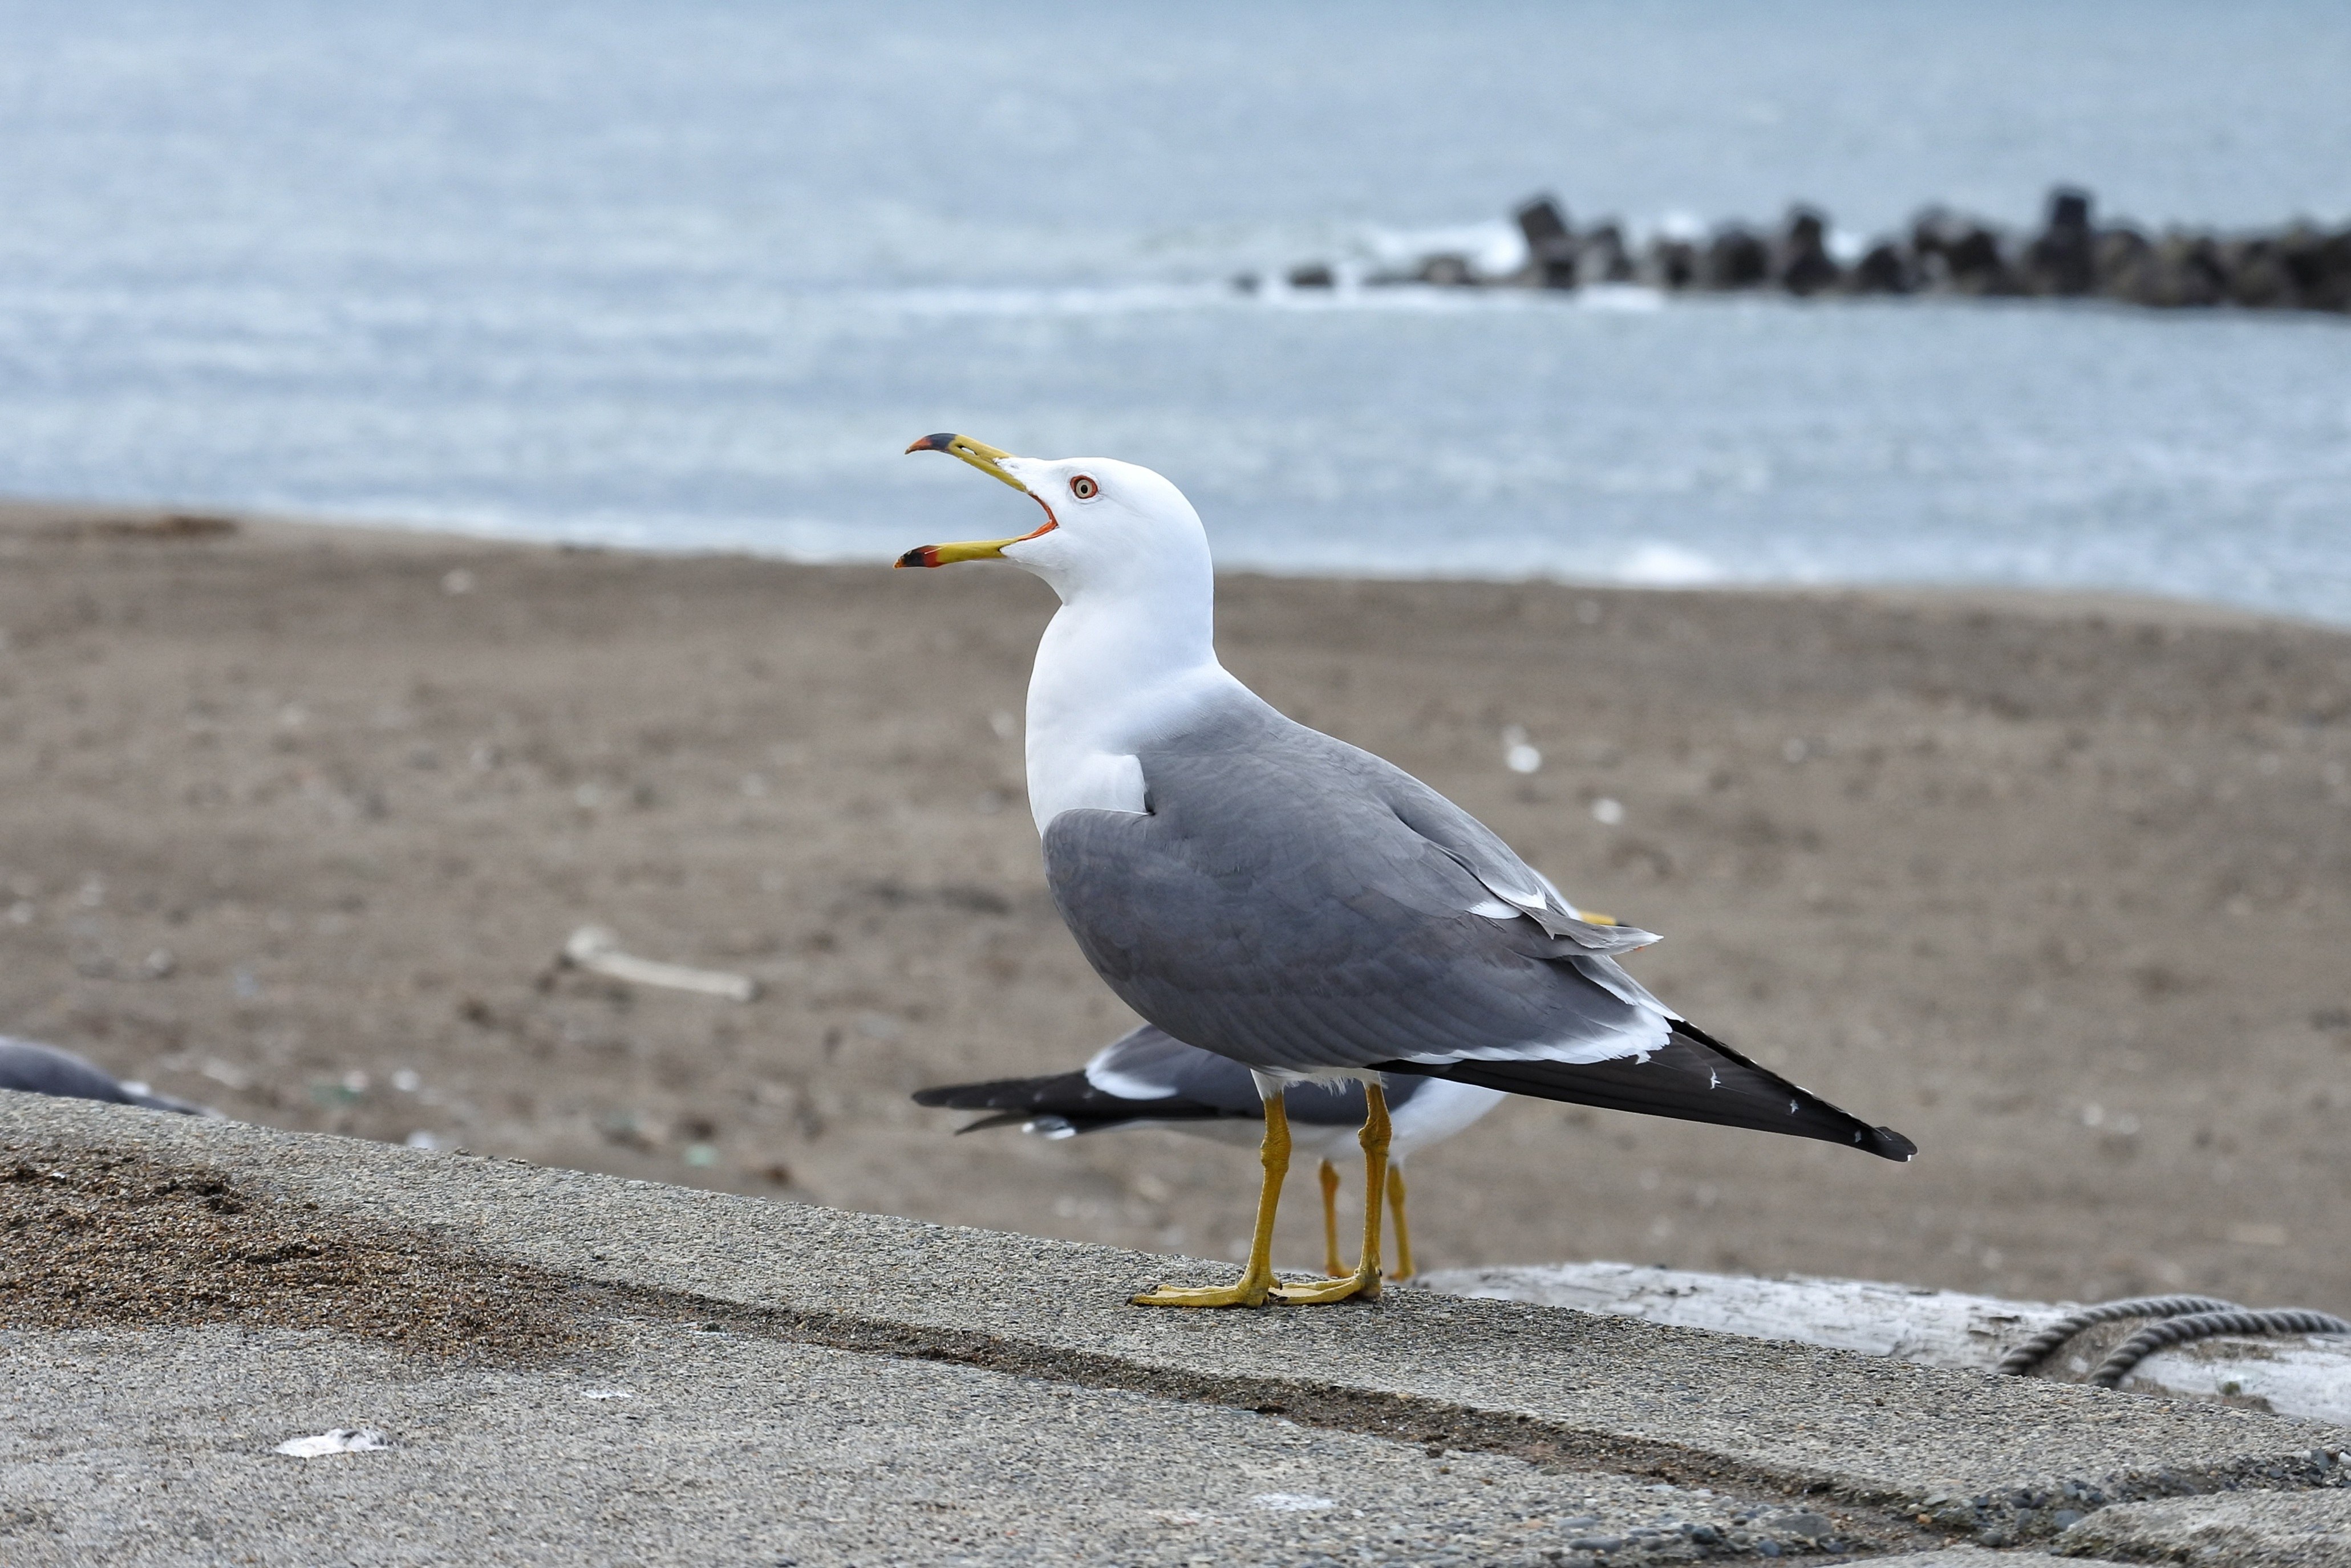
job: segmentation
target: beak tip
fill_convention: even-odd
[[[908,454],[919,452],[936,451],[956,458],[1024,493],[1032,493],[1026,483],[1000,465],[1013,455],[967,436],[952,432],[938,432],[917,439],[905,450]]]
[[[929,567],[937,565],[935,546],[922,546],[906,551],[893,564],[893,569],[915,567]]]

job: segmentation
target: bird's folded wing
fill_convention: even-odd
[[[1107,1093],[1092,1085],[1081,1071],[1037,1077],[1008,1079],[926,1088],[913,1095],[915,1103],[928,1106],[995,1112],[957,1130],[969,1132],[1007,1125],[1038,1122],[1056,1125],[1070,1132],[1081,1132],[1143,1120],[1160,1122],[1208,1120],[1263,1115],[1252,1091],[1247,1109],[1192,1101],[1174,1095],[1138,1100]]]
[[[1146,1023],[1098,1052],[1081,1072],[926,1088],[913,1095],[916,1103],[929,1106],[997,1111],[957,1130],[967,1132],[1018,1123],[1043,1124],[1079,1133],[1122,1126],[1228,1118],[1262,1119],[1262,1100],[1249,1068],[1229,1058],[1185,1044]],[[1366,1116],[1365,1095],[1360,1082],[1293,1084],[1285,1096],[1290,1120],[1299,1125],[1359,1127]],[[1400,1110],[1438,1080],[1416,1075],[1394,1078],[1387,1085],[1390,1109]]]
[[[1097,1053],[1082,1070],[1063,1074],[929,1087],[912,1096],[918,1105],[946,1108],[993,1110],[1001,1113],[959,1129],[966,1132],[1030,1119],[1060,1120],[1081,1131],[1142,1119],[1159,1121],[1262,1116],[1261,1100],[1249,1069],[1237,1062],[1187,1046],[1146,1023]]]
[[[1177,1039],[1259,1068],[1293,1072],[1362,1069],[1381,1062],[1529,1058],[1591,1062],[1663,1049],[1669,1015],[1606,957],[1529,919],[1497,919],[1477,911],[1496,896],[1458,855],[1412,825],[1392,802],[1405,775],[1374,757],[1287,722],[1241,716],[1226,730],[1142,752],[1150,810],[1140,815],[1075,809],[1053,818],[1044,832],[1048,885],[1083,952],[1123,1001]]]
[[[1489,877],[1518,895],[1549,888],[1471,818],[1381,760],[1279,718],[1239,714],[1218,729],[1141,753],[1149,807],[1144,815],[1071,810],[1047,824],[1044,849],[1050,892],[1090,961],[1123,1001],[1174,1038],[1260,1069],[1299,1073],[1375,1069],[1614,1108],[1826,1139],[1898,1159],[1912,1152],[1901,1135],[1864,1123],[1713,1040],[1665,1008],[1546,900],[1545,918],[1490,918],[1479,908],[1498,895]]]
[[[1086,1064],[1082,1075],[1096,1090],[1136,1102],[1175,1099],[1222,1108],[1230,1115],[1259,1116],[1261,1096],[1246,1065],[1185,1044],[1147,1023],[1100,1050]]]
[[[1410,775],[1390,767],[1371,780],[1402,823],[1455,860],[1496,898],[1472,911],[1494,918],[1524,918],[1561,942],[1560,957],[1574,951],[1613,954],[1637,950],[1661,940],[1655,934],[1632,926],[1586,919],[1568,904],[1550,880],[1526,864],[1503,840],[1459,806]]]

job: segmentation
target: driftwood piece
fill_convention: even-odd
[[[576,930],[564,945],[560,959],[561,965],[632,983],[713,996],[739,1002],[749,1002],[760,993],[758,982],[746,975],[705,970],[637,957],[622,950],[614,933],[601,927],[588,926]]]

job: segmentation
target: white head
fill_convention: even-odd
[[[906,450],[945,452],[1027,494],[1043,508],[1047,521],[1033,533],[1005,539],[923,546],[907,552],[895,563],[900,567],[943,566],[963,561],[1001,558],[1027,569],[1050,585],[1066,604],[1097,597],[1126,598],[1140,595],[1161,600],[1212,594],[1212,569],[1205,532],[1195,510],[1173,483],[1151,470],[1112,459],[1041,459],[1017,457],[963,435],[941,433],[922,438]]]

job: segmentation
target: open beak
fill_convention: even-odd
[[[920,438],[906,449],[908,453],[929,451],[944,452],[1037,500],[1046,513],[1047,522],[1030,534],[998,540],[966,542],[917,547],[906,552],[893,564],[898,567],[932,567],[967,561],[999,558],[1007,546],[1036,537],[1058,526],[1050,505],[999,463],[1013,454],[961,434],[937,433]]]

